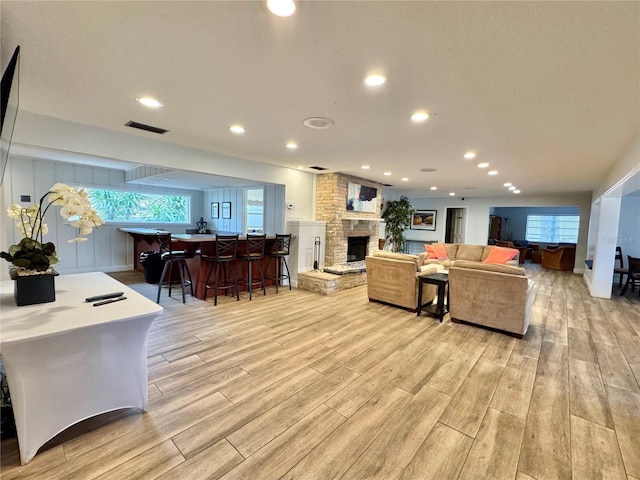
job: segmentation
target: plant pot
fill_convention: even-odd
[[[15,281],[14,286],[14,296],[17,306],[23,306],[35,304],[46,303],[55,301],[55,284],[54,280],[58,273],[52,268],[50,273],[29,275],[23,276],[18,275],[16,270],[12,269],[10,272],[11,279]]]

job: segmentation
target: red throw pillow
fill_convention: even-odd
[[[493,246],[490,251],[488,256],[482,263],[500,264],[504,264],[508,261],[513,259],[520,252],[516,249],[508,248]]]
[[[427,259],[448,259],[448,256],[444,244],[425,244],[425,248],[427,252]]]

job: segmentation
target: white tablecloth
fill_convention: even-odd
[[[152,321],[163,311],[161,307],[102,272],[56,276],[56,302],[17,307],[13,298],[13,280],[0,281],[0,350],[8,381],[16,423],[22,464],[29,462],[43,444],[68,427],[80,421],[99,414],[122,408],[135,407],[145,411],[147,407],[147,370],[146,351],[147,333]],[[122,291],[127,300],[95,307],[85,301],[86,297],[108,293]]]

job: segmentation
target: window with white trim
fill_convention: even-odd
[[[532,242],[559,243],[577,243],[580,219],[579,215],[527,215],[526,234],[526,240]]]

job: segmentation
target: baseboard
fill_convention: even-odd
[[[128,265],[117,265],[98,267],[94,267],[78,269],[68,269],[56,268],[60,274],[74,274],[96,272],[102,272],[106,273],[126,271],[131,271],[135,269],[132,263]]]

